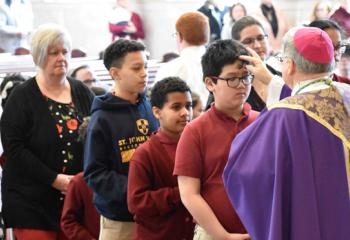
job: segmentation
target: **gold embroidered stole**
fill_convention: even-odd
[[[305,112],[310,117],[321,124],[341,140],[343,143],[346,165],[349,192],[350,194],[350,116],[348,115],[343,103],[342,97],[334,86],[331,86],[330,88],[301,94],[287,98],[279,102],[268,107],[269,110],[276,108],[284,108],[297,109]]]

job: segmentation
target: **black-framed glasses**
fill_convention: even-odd
[[[335,47],[334,45],[334,51],[338,54],[344,54],[344,53],[346,50],[347,43],[343,41],[339,42]]]
[[[251,45],[257,41],[260,43],[265,42],[268,36],[267,34],[262,34],[260,35],[259,35],[254,38],[247,38],[242,40],[241,43],[245,45]]]
[[[242,77],[228,77],[230,78],[215,77],[216,76],[209,77],[217,81],[218,80],[223,80],[227,82],[227,86],[231,88],[237,88],[241,82],[246,86],[250,85],[253,81],[254,79],[254,75],[250,74],[247,75]]]

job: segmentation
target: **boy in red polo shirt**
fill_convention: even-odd
[[[160,123],[160,130],[152,135],[151,138],[139,147],[134,154],[130,163],[128,183],[128,207],[130,212],[134,215],[134,219],[136,223],[133,239],[152,240],[169,240],[192,239],[194,225],[191,216],[181,202],[176,177],[172,175],[175,159],[175,153],[178,141],[183,130],[191,117],[192,103],[190,90],[186,83],[177,77],[168,77],[156,83],[152,90],[151,97],[151,101],[153,113]]]
[[[176,153],[174,174],[178,176],[178,182],[182,202],[196,221],[195,234],[194,239],[199,240],[224,239],[241,240],[250,238],[230,203],[224,188],[222,177],[223,171],[228,158],[231,143],[235,136],[246,127],[257,117],[258,113],[251,110],[250,104],[245,103],[250,92],[253,76],[249,74],[243,62],[239,59],[239,55],[248,55],[247,49],[238,42],[230,40],[219,40],[209,46],[202,58],[203,78],[207,88],[213,93],[215,100],[210,109],[192,122],[187,125],[181,136]]]

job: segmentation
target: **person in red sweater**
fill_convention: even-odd
[[[250,92],[253,77],[246,68],[246,63],[238,58],[242,55],[248,55],[247,49],[240,43],[234,40],[217,40],[208,47],[202,58],[203,78],[208,89],[214,96],[214,102],[210,109],[187,125],[182,134],[177,147],[174,174],[178,176],[178,184],[182,201],[197,223],[195,230],[194,239],[203,240],[241,240],[250,239],[243,225],[231,204],[225,191],[222,176],[227,160],[232,140],[257,117],[258,113],[251,110],[251,106],[246,101]]]
[[[176,178],[172,174],[174,166],[176,147],[181,134],[184,128],[191,118],[192,108],[191,92],[186,83],[177,77],[168,77],[156,83],[152,90],[151,97],[152,111],[160,123],[160,129],[151,136],[150,139],[139,147],[134,154],[130,163],[128,183],[128,193],[127,195],[129,211],[134,215],[134,219],[136,223],[133,239],[152,240],[168,240],[193,239],[193,232],[194,224],[191,216],[182,204]]]
[[[112,13],[109,17],[109,30],[112,34],[112,42],[119,38],[129,38],[133,40],[144,39],[145,35],[141,17],[135,12],[129,10],[129,0],[116,0],[117,7],[113,9]]]
[[[75,176],[73,178],[69,184],[64,203],[61,219],[61,226],[62,230],[68,239],[75,240],[97,240],[99,235],[99,221],[100,217],[94,206],[92,201],[93,197],[93,193],[84,180],[83,175],[83,171]]]

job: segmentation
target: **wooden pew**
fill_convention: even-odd
[[[22,55],[16,56],[8,54],[0,54],[0,82],[7,74],[16,73],[21,73],[26,76],[33,77],[36,73],[36,69],[33,61],[31,55]],[[82,65],[89,65],[103,85],[111,87],[114,85],[114,81],[110,77],[109,73],[103,64],[103,61],[96,58],[88,57],[82,58],[73,58],[69,61],[69,65],[70,69],[74,69]],[[154,60],[149,60],[147,69],[148,73],[148,79],[147,88],[150,89],[154,84],[157,71],[162,64]]]

